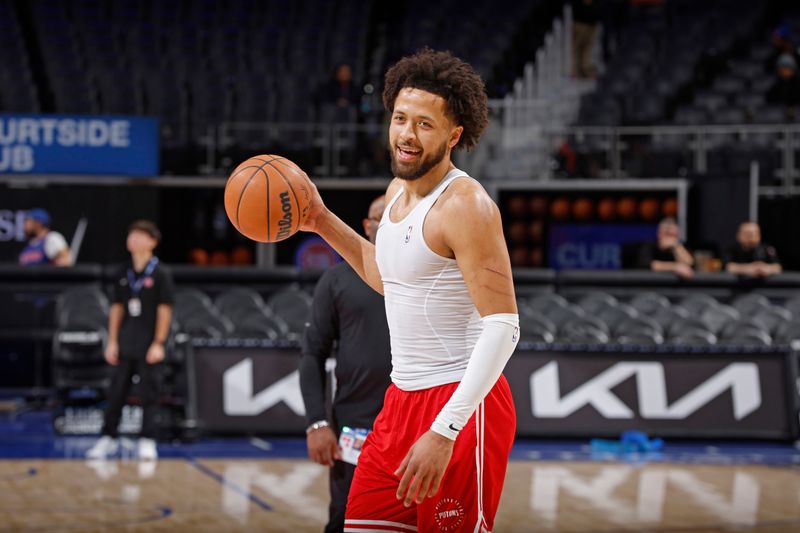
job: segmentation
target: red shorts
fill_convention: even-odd
[[[502,375],[457,437],[452,456],[437,494],[407,508],[395,497],[400,480],[394,473],[415,441],[428,430],[441,409],[451,396],[458,384],[454,383],[418,391],[403,391],[392,385],[387,389],[383,408],[375,421],[373,430],[366,439],[349,493],[344,531],[362,533],[380,531],[414,532],[491,531],[503,486],[509,454],[513,443],[516,425],[515,407],[507,382]]]

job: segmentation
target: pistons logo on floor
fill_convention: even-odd
[[[453,498],[444,498],[438,502],[435,508],[435,520],[441,531],[454,531],[460,526],[463,521],[465,515],[464,510],[460,502]]]

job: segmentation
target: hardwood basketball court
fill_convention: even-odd
[[[4,496],[0,509],[0,531],[322,531],[327,511],[327,470],[304,459],[202,458],[187,456],[162,459],[153,465],[132,460],[88,461],[77,459],[8,459],[0,461],[0,490]],[[659,531],[712,532],[739,531],[800,532],[800,452],[787,447],[779,466],[747,464],[632,463],[578,460],[511,460],[495,532],[561,531],[565,532]],[[719,454],[718,460],[709,455],[706,463],[742,463],[742,459]]]

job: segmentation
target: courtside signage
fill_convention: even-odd
[[[532,436],[618,436],[623,430],[636,429],[661,436],[730,438],[790,438],[797,434],[797,393],[792,376],[797,376],[792,354],[787,352],[744,353],[647,353],[635,354],[605,351],[543,352],[518,350],[505,371],[517,406],[518,434]]]
[[[0,113],[0,173],[37,174],[95,174],[149,176],[157,176],[159,169],[159,129],[157,119],[144,117],[23,114],[12,114]]]
[[[712,353],[663,352],[637,353],[584,348],[576,351],[518,349],[509,362],[504,373],[512,391],[517,413],[517,435],[521,437],[617,437],[625,430],[636,429],[664,437],[789,439],[798,437],[797,368],[794,354],[777,350],[755,353],[729,351]],[[305,412],[300,389],[297,367],[300,355],[296,348],[197,347],[195,351],[195,406],[202,428],[221,431],[302,434],[305,424]]]

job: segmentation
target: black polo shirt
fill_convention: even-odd
[[[115,278],[113,302],[122,305],[124,311],[118,339],[120,358],[131,359],[143,359],[154,339],[158,304],[172,305],[174,300],[174,291],[172,279],[168,270],[159,262],[152,271],[150,275],[142,277],[146,272],[135,272],[131,261],[120,267]],[[142,278],[141,289],[138,296],[141,302],[141,313],[136,317],[129,315],[129,302],[134,296],[129,279],[129,269],[132,273],[132,280]]]
[[[725,264],[731,263],[744,264],[759,262],[763,262],[769,264],[779,264],[780,260],[774,247],[761,243],[754,248],[749,250],[744,249],[738,242],[730,248],[729,248],[724,258]]]
[[[663,249],[655,242],[641,244],[638,251],[636,264],[637,268],[650,270],[652,261],[676,262],[675,254],[672,248]]]
[[[309,423],[327,418],[325,410],[325,361],[335,350],[336,366],[336,392],[332,403],[333,419],[337,431],[342,426],[370,428],[383,403],[383,397],[390,383],[391,355],[388,327],[383,297],[368,286],[348,264],[341,263],[328,269],[321,277],[315,289],[311,319],[304,336],[300,366],[300,384]]]

